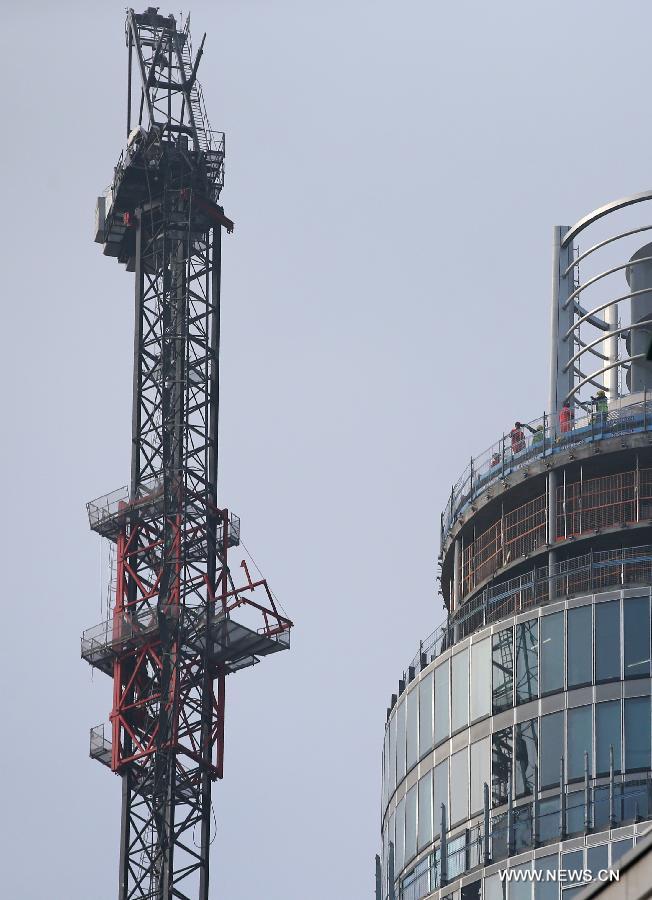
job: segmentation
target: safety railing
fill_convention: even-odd
[[[418,652],[411,662],[408,671],[416,672],[432,661],[459,640],[492,623],[545,602],[582,593],[590,593],[621,587],[652,583],[652,544],[636,547],[592,552],[556,563],[552,568],[548,566],[535,567],[528,573],[486,588],[464,604],[420,644]]]
[[[89,756],[103,763],[104,765],[111,766],[112,756],[112,744],[105,734],[105,725],[103,724],[91,728],[90,735]]]
[[[584,783],[564,785],[559,793],[529,801],[516,807],[485,815],[482,822],[450,838],[446,835],[437,848],[401,879],[396,892],[397,900],[420,900],[431,892],[448,884],[470,871],[546,844],[556,843],[579,835],[597,832],[652,818],[652,775],[645,773],[631,779],[626,776],[613,776],[609,778],[590,778]]]
[[[522,425],[503,436],[477,457],[473,457],[465,470],[451,490],[449,498],[441,518],[441,543],[444,543],[455,521],[461,512],[488,487],[533,461],[575,446],[591,443],[618,435],[652,430],[652,398],[645,397],[639,402],[625,405],[605,411],[594,409],[562,424],[556,418],[553,422],[547,414]]]

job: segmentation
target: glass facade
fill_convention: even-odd
[[[434,674],[431,672],[420,681],[419,688],[419,757],[421,758],[433,748],[433,715],[434,693]]]
[[[535,819],[540,845],[559,840],[561,808],[559,795],[561,762],[564,758],[565,834],[583,835],[588,820],[592,831],[608,828],[612,817],[619,823],[652,817],[652,784],[648,776],[652,763],[652,715],[650,695],[650,598],[638,596],[604,600],[599,597],[546,615],[544,610],[522,622],[507,621],[489,632],[459,643],[449,655],[411,682],[390,713],[383,744],[383,849],[393,837],[396,876],[412,866],[414,893],[401,895],[401,900],[419,900],[426,893],[417,893],[434,876],[429,863],[421,861],[417,873],[413,857],[439,845],[443,805],[450,849],[449,872],[465,872],[481,863],[482,845],[478,838],[484,823],[484,786],[488,787],[493,852],[507,856],[509,839],[514,854],[532,847]],[[543,882],[532,887],[532,899],[552,900],[554,886]],[[510,788],[513,806],[510,839],[506,809]],[[586,808],[585,759],[588,764],[590,807]],[[521,707],[541,697],[541,715],[531,715],[538,707]],[[614,788],[610,796],[609,773],[613,757]],[[621,680],[628,685],[619,690],[613,683]],[[535,801],[538,790],[550,792]]]
[[[540,646],[541,671],[540,675],[542,696],[543,695],[563,690],[564,684],[564,615],[562,611],[551,615],[542,616],[540,626],[541,639]]]
[[[469,723],[469,652],[467,647],[462,651],[452,656],[452,689],[451,712],[451,732],[454,733]]]
[[[514,794],[517,798],[530,795],[534,792],[538,761],[538,723],[537,718],[516,724],[514,738]]]
[[[449,736],[450,732],[449,687],[449,675],[450,663],[448,659],[447,661],[437,667],[434,674],[434,695],[435,707],[434,740],[436,745]]]
[[[516,703],[518,704],[530,701],[538,697],[538,620],[534,619],[527,622],[518,624],[516,628]]]
[[[492,682],[493,686],[492,693],[492,707],[494,715],[513,706],[513,661],[514,657],[513,636],[513,629],[511,628],[501,630],[492,636]]]
[[[491,638],[487,638],[471,644],[471,722],[486,716],[491,713],[491,679],[489,674],[491,661]]]
[[[588,605],[568,610],[567,636],[568,688],[591,684],[593,668],[592,654],[593,644],[586,637],[592,633],[592,605]]]
[[[596,682],[620,679],[620,603],[617,599],[612,601],[597,603],[595,609],[595,678]]]
[[[623,615],[624,638],[623,642],[624,652],[624,675],[625,679],[639,677],[650,677],[650,612],[649,597],[627,598],[624,602]]]

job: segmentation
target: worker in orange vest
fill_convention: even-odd
[[[560,431],[563,433],[567,433],[572,430],[573,420],[573,411],[568,400],[565,400],[559,414]]]
[[[525,447],[525,439],[521,423],[516,420],[514,428],[510,431],[511,447],[512,453],[515,454],[521,452]]]

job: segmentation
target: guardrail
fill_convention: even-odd
[[[601,412],[594,410],[574,419],[566,425],[551,420],[549,415],[545,414],[504,435],[482,453],[472,459],[456,483],[452,486],[449,498],[441,517],[441,544],[443,545],[454,523],[461,512],[488,487],[535,460],[566,450],[570,447],[588,444],[618,435],[652,430],[652,400],[645,396],[642,401]]]
[[[497,812],[485,817],[489,827],[480,824],[444,841],[444,866],[441,859],[441,846],[419,863],[409,874],[402,878],[396,895],[399,900],[420,900],[432,891],[449,884],[469,871],[546,844],[559,842],[567,838],[649,819],[652,815],[652,778],[648,773],[630,780],[625,776],[595,779],[563,786],[564,805],[560,803],[561,792],[543,800],[538,798],[507,811]]]
[[[496,621],[549,601],[582,593],[592,593],[641,584],[649,585],[652,581],[652,544],[638,547],[592,552],[556,563],[552,568],[545,566],[534,568],[528,573],[486,588],[474,598],[466,602],[419,645],[419,651],[412,660],[407,671],[415,673],[463,638]]]

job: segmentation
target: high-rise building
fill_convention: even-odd
[[[583,880],[616,867],[620,858],[650,826],[652,815],[650,668],[652,557],[652,362],[647,357],[652,338],[652,190],[607,205],[582,218],[575,226],[554,228],[549,402],[547,412],[527,411],[533,420],[508,425],[485,452],[475,457],[451,489],[441,520],[440,589],[448,610],[448,620],[425,641],[399,681],[388,710],[384,741],[381,823],[382,851],[376,869],[376,896],[382,900],[416,900],[426,897],[460,900],[570,900],[583,890]],[[512,353],[515,376],[530,368],[535,355],[524,349],[536,342],[525,321],[523,346]]]

